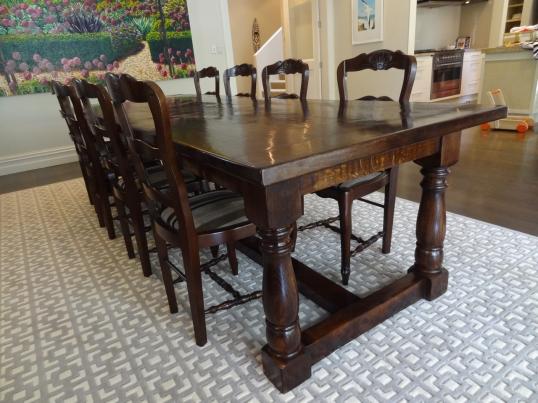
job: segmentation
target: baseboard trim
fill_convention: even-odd
[[[78,159],[74,146],[64,146],[62,147],[52,148],[23,154],[19,154],[5,157],[0,157],[0,176],[21,172],[58,165],[73,162]]]

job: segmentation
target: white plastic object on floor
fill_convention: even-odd
[[[481,129],[486,131],[491,129],[506,130],[516,131],[520,133],[524,133],[534,126],[534,120],[532,117],[523,115],[508,115],[507,118],[501,119],[493,122],[482,124]],[[498,105],[506,106],[506,102],[501,89],[495,89],[488,92],[488,104],[500,106]]]

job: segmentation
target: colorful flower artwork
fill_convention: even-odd
[[[68,82],[75,78],[83,78],[95,83],[103,82],[104,74],[109,71],[130,74],[140,79],[157,80],[191,77],[195,72],[195,63],[186,0],[8,0],[0,3],[0,96],[29,94],[49,91],[48,83],[52,80]]]

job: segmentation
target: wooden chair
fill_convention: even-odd
[[[209,95],[215,95],[219,98],[220,97],[219,72],[217,68],[210,66],[195,72],[194,77],[194,81],[197,97],[201,98],[202,94],[200,84],[200,78],[210,78],[215,77],[215,91],[209,91],[204,94]]]
[[[237,96],[245,97],[249,97],[254,100],[256,99],[256,91],[257,73],[256,69],[253,65],[249,64],[241,64],[225,70],[223,76],[224,85],[226,96],[230,99],[232,97],[231,93],[230,84],[230,77],[245,76],[251,76],[251,89],[250,93],[238,93]]]
[[[332,198],[338,202],[341,239],[341,265],[342,281],[345,286],[349,282],[351,250],[350,242],[352,238],[361,240],[352,234],[352,204],[355,199],[384,208],[383,231],[366,241],[354,251],[359,252],[382,236],[383,240],[382,247],[382,253],[389,253],[391,246],[392,231],[398,172],[398,168],[394,167],[385,171],[357,178],[318,192],[317,195],[324,198]],[[401,103],[409,101],[416,72],[416,60],[414,56],[405,55],[400,51],[379,50],[368,54],[360,54],[354,58],[342,61],[337,70],[337,79],[341,103],[347,101],[347,93],[346,82],[348,72],[354,72],[367,69],[376,70],[387,70],[392,68],[404,70],[404,77],[399,99]],[[376,203],[362,198],[367,195],[383,187],[385,188],[385,195],[384,204]],[[378,97],[366,96],[359,99],[364,100],[393,101],[387,96]]]
[[[56,96],[59,103],[61,116],[66,121],[69,135],[74,144],[78,159],[79,164],[87,192],[90,203],[94,206],[96,213],[101,214],[94,200],[94,196],[96,193],[95,177],[92,171],[91,161],[73,109],[69,95],[69,87],[56,81],[51,82],[52,93]],[[102,218],[99,219],[102,223]]]
[[[270,91],[271,93],[270,84],[270,75],[277,75],[301,74],[301,84],[300,95],[283,93],[277,96],[277,98],[285,99],[298,98],[303,101],[306,100],[309,76],[309,66],[301,60],[293,59],[286,59],[265,67],[262,71],[262,82],[265,101],[267,102],[271,100]]]
[[[110,98],[104,87],[91,84],[84,80],[74,79],[73,84],[81,103],[91,136],[98,151],[103,172],[108,182],[106,188],[113,197],[123,238],[129,259],[135,257],[127,212],[127,205],[132,208],[133,204],[129,197],[133,197],[126,189],[134,187],[132,175],[129,175],[129,167],[121,148],[120,139],[114,117],[114,112],[111,105]],[[97,116],[92,105],[92,100],[97,100],[101,109],[102,118]]]
[[[108,72],[105,77],[108,92],[102,87],[95,85],[92,91],[96,94],[103,116],[102,124],[97,125],[96,130],[101,132],[105,130],[108,135],[116,164],[116,176],[120,178],[114,182],[113,190],[115,197],[121,200],[127,206],[129,213],[127,217],[127,221],[133,229],[143,273],[146,277],[152,274],[147,237],[146,232],[152,228],[144,224],[144,217],[147,212],[143,204],[143,196],[142,187],[135,171],[127,146],[127,140],[123,130],[129,130],[123,107],[125,101],[119,83],[119,76]],[[163,190],[167,189],[168,184],[165,173],[159,163],[152,158],[144,160],[144,166],[152,182]],[[184,175],[189,191],[197,194],[202,191],[202,183],[193,175],[184,170]],[[91,84],[85,84],[91,88]]]
[[[102,164],[102,146],[98,144],[98,140],[94,135],[91,129],[83,109],[81,101],[74,87],[69,85],[67,89],[77,123],[81,133],[92,168],[92,173],[95,184],[95,192],[93,195],[93,200],[97,205],[98,217],[100,225],[106,227],[109,239],[115,239],[115,233],[112,212],[112,205],[109,198],[111,191],[108,182],[107,174]],[[56,88],[60,88],[57,83]]]
[[[234,245],[236,241],[254,235],[257,229],[245,216],[243,200],[239,195],[225,190],[209,192],[189,199],[185,181],[180,166],[181,161],[176,153],[172,138],[169,111],[165,96],[160,88],[154,82],[141,82],[123,74],[120,78],[120,84],[125,100],[132,102],[149,104],[155,127],[155,143],[151,144],[141,136],[137,136],[134,131],[130,130],[127,137],[129,149],[132,154],[137,172],[142,181],[144,192],[153,221],[154,235],[165,287],[171,313],[177,312],[178,308],[171,271],[176,271],[179,276],[178,280],[186,280],[196,341],[201,346],[207,342],[201,274],[204,269],[200,264],[199,250],[227,243],[228,257],[233,272],[237,275],[237,262]],[[163,192],[150,181],[145,171],[141,157],[148,154],[161,161],[170,186],[169,191]],[[168,245],[181,248],[184,267],[184,273],[170,263],[168,255]]]
[[[105,143],[106,150],[103,157],[116,207],[129,259],[135,257],[131,236],[131,225],[133,228],[139,257],[141,262],[143,274],[148,277],[152,273],[146,236],[140,194],[127,152],[126,146],[122,139],[121,128],[116,122],[115,115],[110,96],[104,87],[91,84],[83,80],[75,80],[75,87],[82,102],[83,108],[87,116],[92,116],[93,110],[90,104],[90,100],[94,99],[98,101],[101,113],[101,119],[92,118],[92,129],[95,135]],[[164,181],[163,174],[160,181]]]

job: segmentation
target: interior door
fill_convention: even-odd
[[[309,83],[308,87],[307,98],[312,99],[321,99],[321,78],[320,31],[320,25],[319,0],[283,0],[284,36],[286,58],[292,58],[301,59],[309,65]],[[286,84],[288,92],[292,92],[298,94],[300,90],[300,77],[297,75],[286,77]]]

